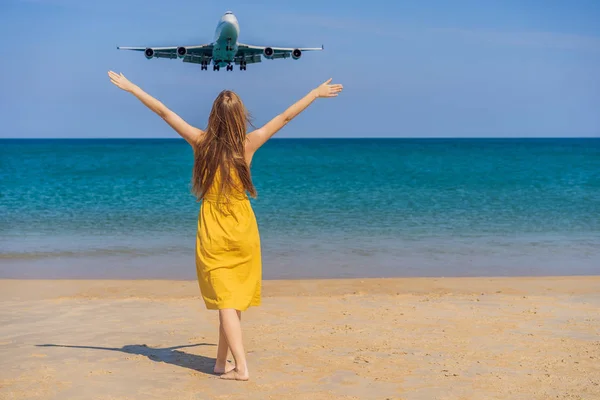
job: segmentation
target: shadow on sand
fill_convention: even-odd
[[[214,358],[191,354],[180,351],[177,349],[201,346],[215,346],[214,344],[202,343],[177,346],[165,348],[151,348],[144,344],[138,345],[126,345],[120,348],[88,346],[65,345],[51,344],[44,344],[36,345],[36,347],[59,347],[64,348],[87,349],[116,351],[128,354],[142,355],[155,362],[162,362],[197,371],[207,374],[214,375],[213,369],[216,360]]]

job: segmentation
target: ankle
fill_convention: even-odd
[[[215,365],[218,366],[222,367],[226,365],[228,361],[226,358],[222,359],[218,359],[218,357],[215,362]]]
[[[248,373],[248,369],[247,365],[236,365],[235,369],[239,374],[243,375],[247,375]]]

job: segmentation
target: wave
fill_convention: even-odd
[[[70,258],[93,257],[127,256],[138,257],[142,257],[153,256],[161,254],[173,254],[194,252],[193,248],[178,246],[165,246],[163,247],[144,248],[128,247],[120,247],[73,250],[56,250],[42,251],[4,252],[0,253],[0,260],[31,260],[51,258]]]

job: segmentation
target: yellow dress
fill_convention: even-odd
[[[246,193],[233,192],[222,195],[221,203],[217,203],[217,189],[220,183],[220,178],[217,172],[213,184],[202,201],[198,217],[196,248],[196,268],[200,290],[207,309],[214,310],[228,308],[244,311],[251,306],[259,306],[261,301],[261,289],[262,269],[260,240],[256,218]],[[238,182],[237,176],[234,172],[234,179]]]

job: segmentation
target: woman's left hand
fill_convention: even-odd
[[[112,83],[121,89],[125,91],[130,92],[135,88],[135,85],[128,80],[122,73],[118,74],[112,71],[109,71],[108,74],[110,78]]]

